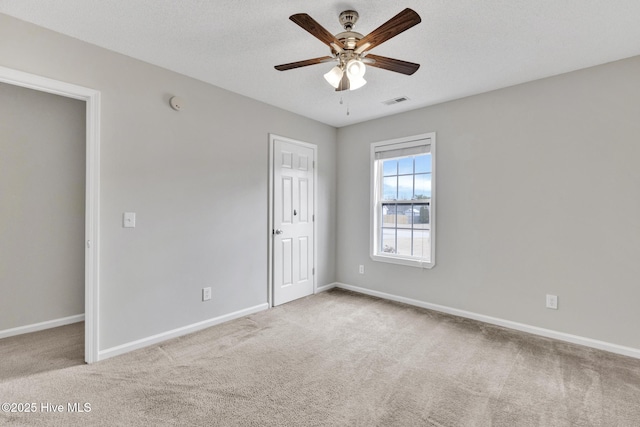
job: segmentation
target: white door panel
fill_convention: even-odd
[[[313,267],[314,230],[313,223],[314,201],[314,176],[313,172],[314,158],[314,150],[307,146],[275,138],[274,142],[273,189],[273,270],[273,304],[278,305],[313,293]]]
[[[282,224],[291,224],[293,219],[293,177],[284,176],[281,178],[282,188],[282,203],[281,210]]]
[[[299,280],[305,280],[309,279],[308,273],[309,271],[309,261],[308,256],[309,252],[308,243],[309,240],[307,236],[298,238],[298,253],[299,257],[298,261],[299,267]]]
[[[298,214],[300,223],[305,223],[309,222],[308,208],[309,204],[309,200],[308,196],[309,190],[309,181],[306,179],[300,179],[298,183],[299,191],[299,197],[298,195],[299,203],[299,210]]]
[[[282,275],[281,286],[289,286],[292,284],[293,276],[293,255],[292,240],[288,238],[283,238],[281,243],[282,263]]]

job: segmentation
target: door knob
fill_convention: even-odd
[[[275,234],[279,235],[283,233],[283,230],[279,229],[275,229],[277,230],[274,230],[274,234]]]

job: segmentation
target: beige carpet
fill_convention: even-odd
[[[295,426],[640,426],[640,360],[620,356],[335,289],[177,339],[88,366],[80,365],[7,374],[24,359],[20,350],[4,351],[5,342],[0,341],[3,374],[0,380],[0,402],[35,402],[39,408],[36,414],[0,413],[0,424],[72,426],[76,425]],[[68,402],[90,403],[90,413],[67,413]],[[41,405],[46,402],[65,406],[64,413],[42,413]],[[31,365],[47,365],[45,351],[42,362]]]
[[[84,364],[84,322],[81,322],[65,326],[3,339],[0,340],[0,383],[11,379]],[[0,395],[0,400],[4,396]]]

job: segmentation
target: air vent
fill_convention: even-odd
[[[409,100],[409,98],[405,96],[401,96],[403,97],[398,97],[385,101],[381,102],[386,105],[392,105],[407,101]]]

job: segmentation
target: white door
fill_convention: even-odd
[[[314,293],[314,184],[315,150],[310,145],[273,137],[273,187],[272,191],[273,205],[272,251],[273,255],[273,305],[279,305]]]

